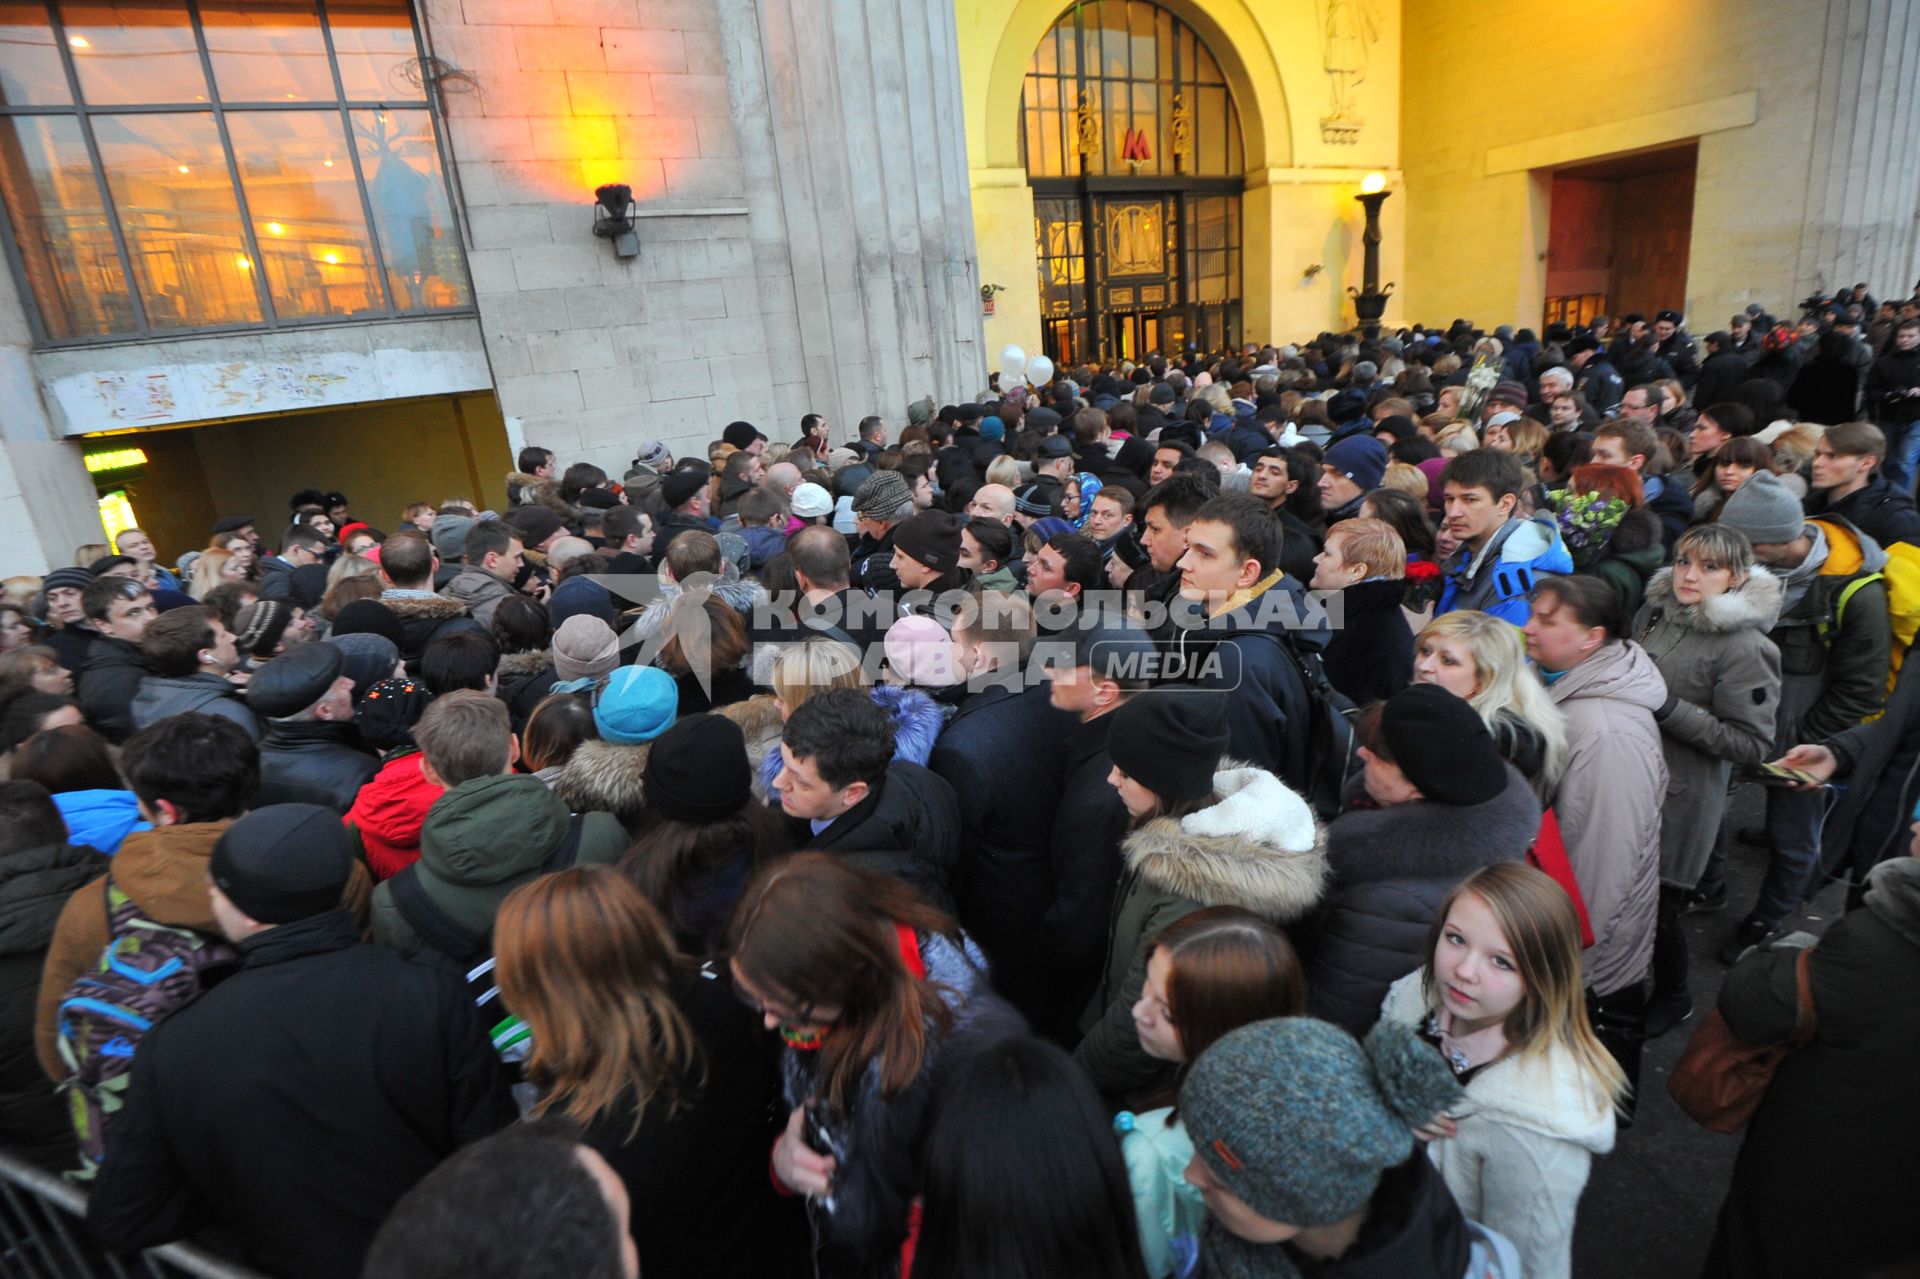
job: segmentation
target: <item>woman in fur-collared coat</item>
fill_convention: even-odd
[[[1221,697],[1212,694],[1163,691],[1136,696],[1113,714],[1108,748],[1115,764],[1110,779],[1128,811],[1132,826],[1121,846],[1123,869],[1110,920],[1109,939],[1099,987],[1080,1024],[1083,1037],[1074,1056],[1111,1099],[1142,1095],[1171,1084],[1174,1069],[1141,1049],[1131,1013],[1141,995],[1151,943],[1167,926],[1204,907],[1233,904],[1285,927],[1308,913],[1319,899],[1326,874],[1321,832],[1307,803],[1268,771],[1222,757],[1228,740]]]

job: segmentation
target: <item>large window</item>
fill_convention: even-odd
[[[0,0],[0,190],[11,222],[13,251],[37,306],[42,341],[55,344],[404,315],[470,307],[471,293],[442,175],[439,144],[407,0],[122,0],[118,3],[29,3]]]
[[[1148,0],[1087,0],[1069,10],[1041,40],[1030,63],[1024,86],[1022,160],[1031,177],[1168,176],[1242,176],[1244,164],[1238,117],[1224,77],[1214,57],[1191,29]]]

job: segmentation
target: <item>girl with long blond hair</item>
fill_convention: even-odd
[[[1450,1064],[1468,1097],[1461,1114],[1422,1132],[1433,1140],[1427,1151],[1465,1216],[1505,1235],[1517,1247],[1528,1279],[1563,1279],[1571,1274],[1571,1242],[1577,1207],[1594,1156],[1612,1149],[1616,1106],[1627,1095],[1627,1078],[1591,1029],[1583,992],[1580,926],[1572,902],[1552,877],[1521,862],[1503,862],[1478,870],[1450,892],[1433,928],[1425,967],[1393,984],[1382,1007],[1382,1020],[1409,1026]]]
[[[1564,770],[1569,752],[1565,719],[1526,660],[1524,639],[1518,627],[1484,612],[1460,609],[1432,619],[1415,638],[1412,683],[1435,683],[1469,702],[1487,725],[1502,756],[1528,778],[1538,794],[1550,794]]]
[[[637,887],[609,866],[578,866],[525,883],[502,902],[494,927],[495,978],[502,1000],[532,1033],[525,1077],[540,1092],[531,1113],[558,1112],[583,1125],[583,1141],[603,1156],[627,1185],[634,1242],[654,1274],[807,1274],[806,1230],[800,1212],[775,1194],[767,1176],[767,1153],[776,1132],[767,1119],[779,1088],[773,1057],[746,1011],[712,972],[697,971],[679,955],[659,913]]]

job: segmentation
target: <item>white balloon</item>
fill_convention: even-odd
[[[1000,369],[1004,377],[1019,378],[1027,366],[1028,360],[1023,348],[1016,344],[1009,344],[1002,350],[1000,358]]]
[[[1044,355],[1036,355],[1026,366],[1025,373],[1026,381],[1035,386],[1042,386],[1051,382],[1056,368],[1052,360]]]

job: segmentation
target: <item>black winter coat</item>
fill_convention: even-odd
[[[780,1101],[777,1045],[732,993],[724,977],[703,973],[674,975],[672,997],[699,1041],[700,1068],[682,1087],[677,1110],[656,1099],[634,1134],[631,1096],[589,1124],[583,1141],[603,1155],[625,1183],[631,1204],[630,1232],[650,1279],[730,1279],[734,1276],[794,1277],[809,1275],[809,1233],[802,1201],[778,1196],[768,1175],[768,1155],[788,1113]]]
[[[102,1244],[117,1252],[158,1245],[211,1222],[237,1236],[248,1264],[282,1277],[329,1279],[358,1275],[376,1230],[401,1196],[454,1150],[512,1123],[518,1115],[497,1057],[459,970],[429,952],[361,945],[352,915],[333,911],[257,934],[241,944],[241,970],[148,1032],[135,1059],[126,1107],[111,1132],[106,1161],[90,1198],[87,1221]]]
[[[1402,579],[1361,582],[1339,593],[1344,611],[1342,625],[1332,632],[1323,660],[1325,673],[1334,687],[1360,706],[1386,698],[1410,684],[1414,637],[1401,606],[1407,583]]]
[[[1039,975],[1045,955],[1038,933],[1056,881],[1050,850],[1067,766],[1061,742],[1076,725],[1072,716],[1051,706],[1048,687],[1040,685],[1014,690],[996,686],[977,692],[960,706],[935,743],[928,767],[952,787],[957,799],[961,830],[957,897],[961,922],[987,955],[996,988],[1031,1018],[1042,989]]]
[[[954,911],[951,882],[960,857],[961,821],[954,789],[926,768],[898,759],[891,763],[881,784],[810,840],[809,848],[844,856],[853,864],[896,876],[912,885],[943,911]]]
[[[890,528],[883,537],[877,540],[862,536],[850,548],[851,563],[849,585],[870,595],[880,592],[899,593],[902,589],[900,579],[891,564],[894,547],[894,531]]]
[[[400,653],[409,671],[417,675],[421,656],[428,644],[442,633],[460,629],[473,629],[484,633],[487,629],[471,618],[466,605],[450,597],[438,595],[418,596],[401,596],[383,594],[378,601],[393,611],[400,621],[401,631]]]
[[[1069,1044],[1077,1041],[1077,1022],[1098,982],[1114,895],[1122,872],[1120,844],[1127,830],[1128,814],[1109,780],[1114,764],[1106,748],[1112,720],[1105,717],[1074,725],[1061,742],[1063,765],[1061,793],[1047,852],[1047,880],[1042,896],[1020,910],[1042,967],[1036,975],[1038,988],[1023,992],[1037,1028]]]
[[[70,895],[108,870],[109,860],[90,847],[61,844],[23,850],[0,857],[0,1147],[59,1173],[78,1165],[69,1111],[38,1063],[35,1052],[35,1012],[45,959],[57,920]]]
[[[1708,356],[1701,366],[1699,377],[1692,394],[1693,403],[1704,408],[1731,400],[1736,389],[1753,375],[1747,361],[1739,354],[1730,350],[1722,350]]]
[[[331,808],[344,816],[362,787],[380,768],[379,759],[358,747],[358,735],[352,724],[323,721],[270,720],[260,743],[261,784],[252,807],[289,803],[309,803]]]
[[[1920,1003],[1912,995],[1920,980],[1920,860],[1898,856],[1875,870],[1863,909],[1849,912],[1830,926],[1808,960],[1816,1020],[1814,1039],[1785,1058],[1748,1126],[1704,1272],[1711,1279],[1819,1275],[1845,1279],[1897,1272],[1920,1254],[1920,1225],[1908,1189],[1915,1133],[1920,1131],[1920,1096],[1912,1087],[1913,1064],[1920,1059]],[[1728,975],[1717,1005],[1735,1035],[1751,1044],[1778,1044],[1792,1032],[1797,1004],[1794,949],[1755,951]]]
[[[131,707],[142,680],[151,673],[137,644],[103,634],[95,637],[76,682],[80,707],[90,725],[115,744],[123,742],[135,731]]]
[[[1883,548],[1898,542],[1920,543],[1920,515],[1911,496],[1898,488],[1876,469],[1870,475],[1865,487],[1833,503],[1824,492],[1816,492],[1808,497],[1806,504],[1808,516],[1840,516],[1872,538]]]
[[[1281,576],[1245,606],[1209,620],[1203,628],[1174,631],[1175,650],[1201,673],[1191,682],[1200,688],[1231,690],[1227,713],[1230,757],[1274,773],[1296,793],[1307,793],[1310,762],[1305,758],[1310,701],[1298,661],[1288,650],[1289,643],[1302,650],[1323,651],[1331,635],[1324,616],[1316,618],[1302,586],[1293,578]],[[1288,628],[1290,619],[1301,624]]]
[[[1445,894],[1466,875],[1484,866],[1521,859],[1539,834],[1541,804],[1519,772],[1508,765],[1506,790],[1478,805],[1454,806],[1423,800],[1381,808],[1348,810],[1327,827],[1327,853],[1332,882],[1315,918],[1299,939],[1306,968],[1309,1013],[1362,1036],[1376,1021],[1389,986],[1425,962],[1431,927]]]
[[[1860,371],[1847,359],[1817,358],[1801,367],[1788,392],[1787,402],[1798,411],[1803,421],[1831,425],[1854,420],[1858,414],[1861,385]]]
[[[1904,393],[1920,388],[1920,350],[1907,352],[1894,350],[1877,358],[1871,366],[1865,383],[1864,396],[1866,408],[1882,426],[1896,430],[1920,418],[1920,396],[1911,396]]]

